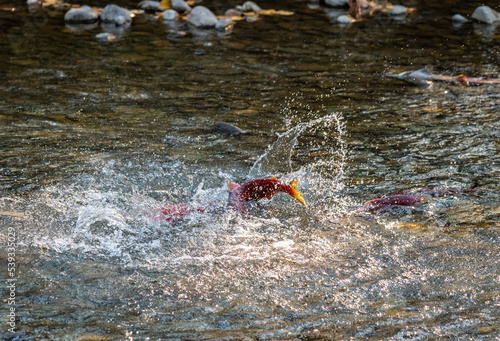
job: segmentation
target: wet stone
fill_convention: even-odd
[[[217,30],[221,30],[222,31],[227,29],[225,28],[229,28],[233,23],[232,19],[228,18],[223,18],[219,19],[215,27]]]
[[[404,16],[408,13],[408,9],[406,7],[399,5],[397,5],[390,9],[388,13],[392,16]]]
[[[462,24],[467,22],[468,20],[466,18],[459,14],[455,14],[452,18],[452,22],[455,24]]]
[[[261,10],[260,6],[259,6],[255,3],[251,1],[247,1],[242,5],[237,7],[237,9],[243,12],[250,12],[259,13]]]
[[[114,22],[116,25],[120,26],[125,24],[131,22],[130,12],[126,9],[113,4],[110,4],[105,7],[101,14],[101,19],[103,22],[112,23]]]
[[[343,7],[347,6],[347,0],[325,0],[325,4],[331,7]]]
[[[67,23],[93,23],[99,19],[99,13],[88,6],[82,6],[78,8],[72,8],[65,14],[64,19]]]
[[[149,12],[159,11],[161,9],[159,8],[160,2],[158,1],[142,1],[138,4],[138,8]]]
[[[500,22],[500,14],[494,10],[487,6],[481,6],[477,8],[476,8],[471,17],[475,20],[483,23],[492,24],[498,22]]]
[[[118,37],[115,35],[111,33],[105,32],[98,34],[95,37],[98,42],[105,43],[114,41],[118,40]]]
[[[201,28],[212,28],[216,26],[218,20],[214,14],[207,8],[203,6],[197,6],[193,8],[188,19],[188,23],[196,27]]]
[[[191,10],[191,6],[187,5],[185,1],[181,0],[171,0],[171,4],[173,9],[180,13],[186,12],[190,10]]]
[[[179,15],[178,12],[172,9],[168,9],[170,10],[165,11],[162,16],[163,17],[163,21],[173,21],[177,19]]]
[[[245,134],[245,131],[244,131],[237,127],[231,124],[223,122],[218,122],[214,124],[212,131],[220,134],[233,136],[231,135],[238,135]]]
[[[341,25],[348,25],[355,21],[353,18],[347,15],[342,15],[336,18],[336,22]]]
[[[225,12],[224,16],[229,17],[243,17],[243,12],[235,9],[229,9]]]

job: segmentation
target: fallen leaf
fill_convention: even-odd
[[[62,3],[62,1],[60,0],[46,0],[41,4],[46,7],[47,7]]]
[[[159,5],[158,7],[161,9],[165,9],[166,10],[172,8],[172,5],[170,0],[162,0]]]
[[[265,15],[271,16],[276,15],[287,16],[294,15],[295,13],[291,11],[277,10],[273,9],[270,9],[266,10],[261,10],[260,14]]]

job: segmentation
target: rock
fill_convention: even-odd
[[[347,15],[342,15],[338,17],[337,16],[336,22],[341,25],[348,25],[355,21],[356,20]]]
[[[143,10],[146,11],[151,12],[160,11],[161,9],[159,8],[160,2],[158,1],[142,1],[138,4],[138,8]]]
[[[224,14],[224,16],[229,17],[242,17],[244,16],[243,12],[235,9],[228,9]]]
[[[471,17],[475,20],[484,23],[491,24],[496,22],[500,22],[500,14],[494,10],[487,6],[479,6],[473,13]]]
[[[101,14],[101,19],[103,22],[112,23],[114,22],[117,26],[120,26],[131,22],[131,18],[130,13],[128,10],[113,4],[111,4],[106,6],[103,10]]]
[[[466,18],[459,14],[455,14],[452,18],[452,22],[455,24],[463,24],[469,21]]]
[[[246,1],[243,5],[239,6],[237,6],[237,9],[243,12],[249,12],[260,13],[261,9],[257,4],[251,1]]]
[[[405,7],[400,5],[396,5],[388,11],[389,15],[394,16],[404,16],[408,13],[408,9]]]
[[[171,0],[171,4],[173,9],[180,13],[183,13],[188,11],[192,8],[188,5],[182,0]]]
[[[168,9],[170,10],[165,11],[162,16],[164,22],[173,21],[177,19],[178,19],[179,15],[178,12],[172,9]]]
[[[64,18],[65,22],[72,23],[89,23],[96,22],[99,18],[99,13],[88,6],[82,6],[78,8],[72,8],[65,14]]]
[[[325,0],[325,4],[331,7],[343,7],[347,6],[348,1],[346,0]]]
[[[115,35],[111,33],[104,32],[104,33],[97,34],[95,37],[98,42],[105,43],[114,41],[118,40],[118,37]]]
[[[220,31],[225,31],[226,29],[231,27],[233,23],[233,20],[230,18],[220,18],[216,24],[215,28]]]
[[[203,6],[195,6],[192,10],[187,21],[190,24],[196,27],[201,28],[212,28],[216,26],[218,20],[214,14],[207,8]]]
[[[212,131],[220,134],[229,135],[236,135],[245,134],[246,132],[235,126],[228,123],[222,122],[218,122],[214,124]]]

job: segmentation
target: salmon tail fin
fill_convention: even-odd
[[[308,207],[307,206],[303,197],[301,193],[297,190],[298,182],[298,178],[294,178],[290,183],[291,191],[291,195],[302,204],[306,207]]]

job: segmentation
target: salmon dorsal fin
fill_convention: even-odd
[[[279,180],[275,177],[272,177],[268,179],[272,180],[277,181]]]
[[[293,179],[290,183],[290,187],[294,188],[295,189],[297,188],[298,184],[298,178]]]
[[[232,180],[226,179],[227,181],[228,188],[229,192],[231,192],[236,188],[240,186],[239,184],[231,181]]]

